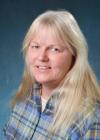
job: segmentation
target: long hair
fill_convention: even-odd
[[[70,128],[69,127],[75,119],[77,112],[81,112],[84,116],[85,115],[91,112],[91,108],[95,105],[97,101],[100,101],[100,89],[94,73],[91,68],[88,61],[88,46],[85,38],[78,24],[75,19],[71,13],[65,10],[60,10],[58,11],[47,11],[44,13],[40,15],[34,20],[27,33],[24,40],[23,44],[23,48],[22,48],[24,56],[26,61],[27,50],[29,45],[30,40],[33,38],[36,33],[38,33],[39,28],[44,27],[51,31],[56,37],[62,41],[65,45],[68,44],[69,48],[68,48],[74,56],[75,57],[75,61],[72,67],[65,77],[64,80],[63,84],[60,89],[59,92],[59,98],[57,103],[59,103],[59,107],[55,110],[55,114],[53,122],[51,126],[51,130],[54,134],[62,125],[63,127],[65,123],[66,124],[66,128]],[[14,105],[17,102],[30,94],[29,90],[32,85],[33,83],[34,85],[34,77],[33,79],[27,69],[27,66],[25,65],[24,73],[23,74],[22,81],[19,87],[15,97],[13,100]]]

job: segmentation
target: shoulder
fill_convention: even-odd
[[[88,140],[89,139],[93,140],[91,139],[96,140],[100,140],[100,104],[97,104],[97,105],[93,113],[90,118],[90,123],[85,133],[84,138],[84,139]]]
[[[89,119],[90,121],[90,127],[88,128],[92,128],[96,126],[94,125],[100,125],[100,103],[97,103],[96,107],[95,107],[93,112]]]
[[[16,132],[16,134],[23,131],[23,130],[25,126],[25,123],[26,125],[29,120],[29,117],[32,111],[32,109],[31,100],[26,100],[28,101],[19,102],[16,104],[12,110],[10,117],[4,129],[4,133],[5,137],[11,136],[10,137],[12,138],[14,133]]]
[[[78,138],[82,138],[82,140],[91,140],[89,139],[94,140],[100,140],[100,104],[97,104],[93,109],[91,114],[89,114],[83,117],[84,116],[80,116],[77,121],[73,123],[73,124],[69,130],[70,130],[69,133],[70,137],[73,139],[77,137]]]
[[[100,140],[100,105],[98,102],[97,104],[94,108],[93,111],[89,117],[85,119],[87,120],[84,121],[83,129],[82,130],[83,140],[85,139],[86,140],[90,140],[88,139],[95,140]]]

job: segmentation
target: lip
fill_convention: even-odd
[[[37,66],[37,68],[41,69],[45,69],[43,70],[47,69],[51,69],[51,67],[47,66]]]
[[[46,66],[39,65],[35,66],[35,67],[41,70],[47,70],[52,68],[50,66]]]

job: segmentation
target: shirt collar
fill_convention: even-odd
[[[51,96],[48,100],[46,105],[45,110],[44,110],[47,115],[53,115],[54,114],[54,110],[55,106],[57,103],[59,97],[59,93],[58,89],[55,89],[51,94]],[[31,97],[33,101],[34,99],[34,103],[35,101],[38,107],[38,109],[41,113],[42,106],[41,101],[41,91],[42,85],[40,83],[36,82],[35,82],[32,88],[32,93],[31,91],[32,95],[32,97]]]

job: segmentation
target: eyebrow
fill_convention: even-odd
[[[57,44],[48,44],[50,45],[44,45],[49,47],[50,46],[59,46],[59,47],[63,45]],[[33,41],[31,42],[30,43],[30,44],[34,43],[40,46],[43,46],[37,42]]]

